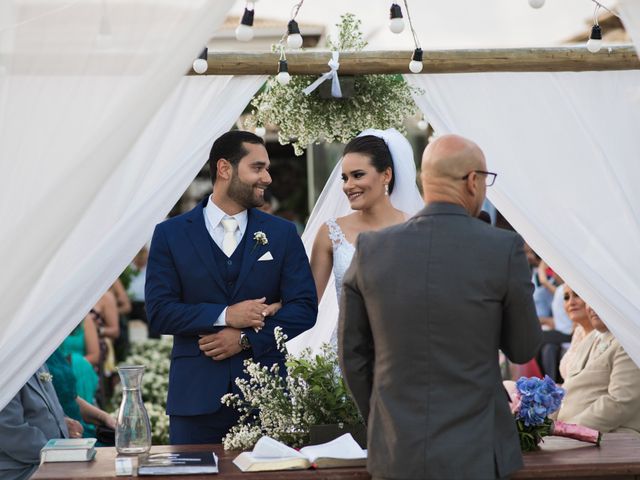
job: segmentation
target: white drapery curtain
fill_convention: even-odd
[[[637,135],[640,122],[640,71],[612,71],[608,72],[560,73],[492,73],[404,76],[409,83],[425,91],[414,99],[438,134],[457,133],[474,140],[485,151],[489,170],[499,173],[495,185],[488,189],[488,197],[527,242],[596,310],[636,363],[640,364],[640,197],[637,181],[640,177],[640,142]]]
[[[4,292],[0,308],[0,403],[1,409],[87,312],[149,236],[155,223],[161,220],[205,162],[212,139],[230,127],[263,80],[259,77],[232,79],[228,77],[182,78],[194,57],[225,15],[232,1],[197,1],[165,0],[153,3],[142,0],[123,2],[2,2],[0,20],[0,266],[0,291]]]
[[[636,0],[619,0],[618,9],[620,12],[625,29],[629,34],[634,42],[636,52],[640,58],[640,3]]]

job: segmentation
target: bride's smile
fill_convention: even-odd
[[[363,210],[383,199],[385,195],[385,183],[389,183],[384,172],[378,172],[371,162],[371,156],[357,152],[350,152],[343,156],[342,178],[343,182],[343,190],[349,201],[353,210]]]

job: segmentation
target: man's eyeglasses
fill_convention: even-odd
[[[473,170],[461,178],[463,180],[467,180],[471,173],[475,173],[486,176],[485,177],[485,183],[487,187],[492,186],[495,182],[497,175],[497,173],[479,170]]]

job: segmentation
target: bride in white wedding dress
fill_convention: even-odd
[[[394,129],[382,131],[369,129],[363,132],[347,144],[343,152],[343,157],[333,170],[314,208],[302,238],[311,260],[311,266],[320,303],[317,322],[314,327],[286,344],[290,353],[298,353],[308,346],[316,353],[325,342],[336,343],[338,308],[343,276],[350,264],[354,252],[358,233],[377,230],[403,222],[424,206],[416,184],[416,171],[412,147],[403,135]]]

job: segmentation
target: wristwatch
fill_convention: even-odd
[[[241,346],[242,350],[248,350],[252,347],[251,346],[248,336],[246,335],[244,331],[241,331],[239,341],[239,345]]]

